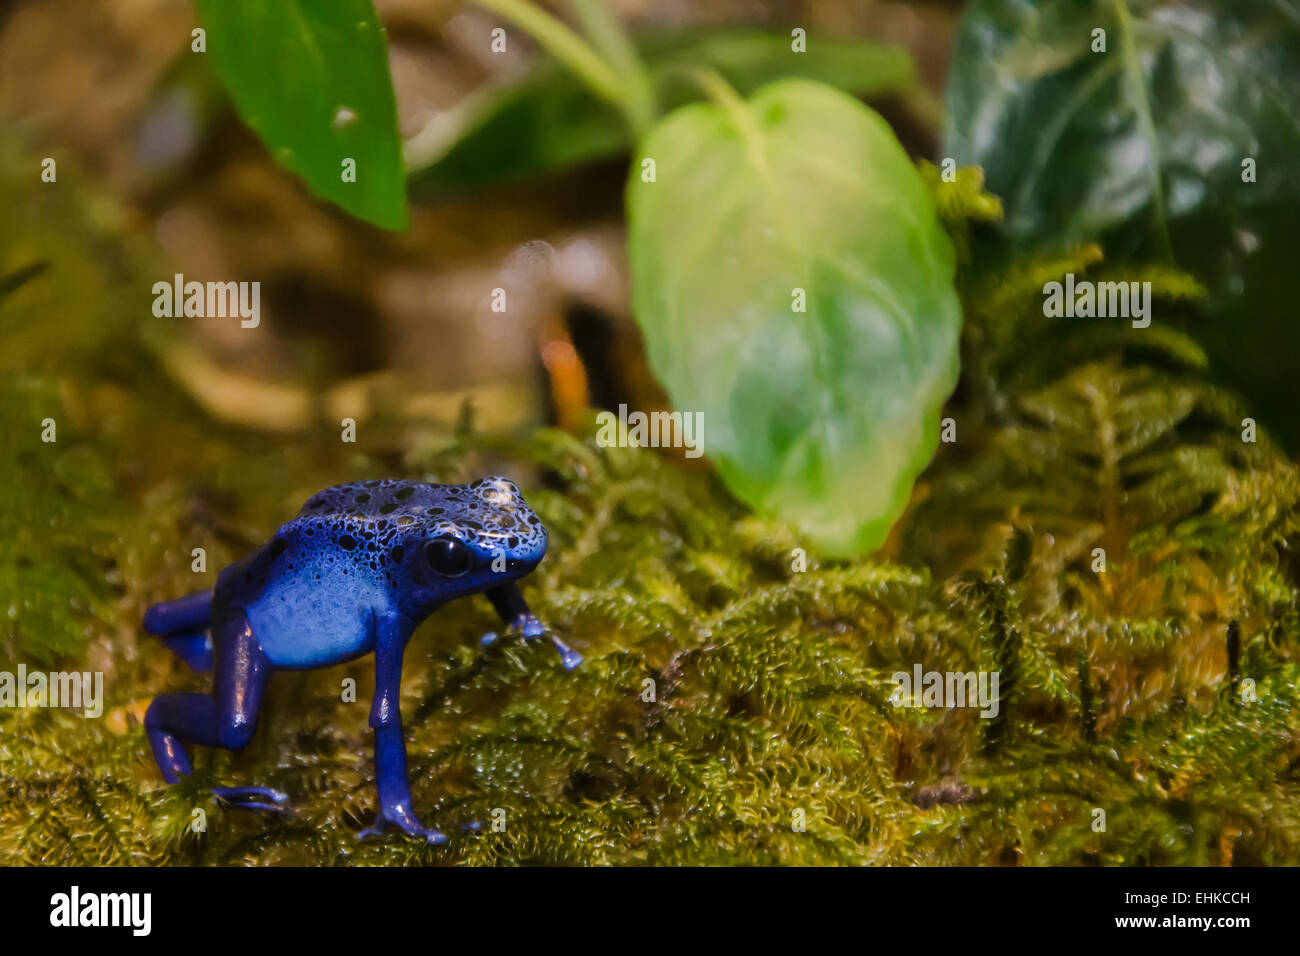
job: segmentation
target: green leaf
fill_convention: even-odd
[[[429,197],[500,183],[522,181],[579,164],[620,156],[632,148],[632,136],[620,114],[565,70],[545,59],[521,80],[473,93],[429,135],[418,135],[406,144],[413,194]],[[638,38],[637,46],[661,94],[661,106],[673,107],[699,98],[698,88],[678,76],[681,66],[714,68],[744,95],[775,79],[797,76],[821,80],[859,96],[874,96],[910,87],[915,81],[913,63],[905,50],[866,41],[811,37],[805,53],[793,53],[789,36],[742,30],[705,35],[661,34]]]
[[[1158,2],[1154,0],[979,0],[967,6],[948,83],[945,153],[961,163],[984,166],[989,190],[1005,200],[1007,235],[1018,244],[1101,239],[1110,259],[1152,259],[1175,263],[1204,281],[1210,294],[1203,317],[1187,325],[1206,347],[1219,374],[1254,399],[1262,414],[1300,448],[1300,424],[1290,412],[1296,397],[1291,356],[1300,345],[1291,316],[1295,224],[1300,221],[1300,177],[1295,175],[1300,146],[1300,7],[1295,3]],[[1243,182],[1243,159],[1255,160],[1257,182]],[[1105,52],[1094,52],[1096,30],[1105,30]]]
[[[913,482],[937,448],[939,408],[956,383],[961,312],[954,288],[954,253],[920,177],[884,119],[842,92],[812,81],[786,80],[764,87],[747,103],[688,105],[660,121],[642,143],[628,188],[630,253],[635,313],[644,332],[650,361],[680,411],[703,413],[703,447],[735,494],[756,509],[795,522],[830,555],[847,555],[877,547],[904,508]],[[642,159],[655,159],[656,182],[642,181]],[[806,312],[794,311],[796,289],[806,292]]]
[[[405,229],[409,223],[401,148],[384,34],[370,0],[333,0],[329,3],[311,3],[300,0],[266,3],[255,0],[195,0],[207,37],[207,53],[245,123],[256,132],[279,163],[298,175],[315,194],[336,204],[352,215],[388,229]],[[355,182],[343,181],[344,161],[355,160]]]

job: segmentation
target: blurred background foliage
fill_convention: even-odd
[[[1259,2],[1110,0],[974,0],[965,7],[947,84],[943,154],[987,170],[990,188],[1007,202],[1003,254],[1017,255],[1042,244],[1100,240],[1115,260],[1175,264],[1194,273],[1208,290],[1203,308],[1178,320],[1211,355],[1217,376],[1252,399],[1256,410],[1293,453],[1300,448],[1300,425],[1291,411],[1298,395],[1294,365],[1300,342],[1290,317],[1290,266],[1300,213],[1296,157],[1300,152],[1300,2]]]
[[[589,406],[661,401],[628,318],[620,249],[617,163],[413,207],[410,234],[390,237],[313,202],[172,58],[194,15],[185,4],[140,2],[70,18],[85,6],[54,0],[11,7],[0,29],[0,210],[0,466],[7,502],[0,510],[0,665],[104,671],[107,702],[102,720],[53,709],[0,709],[0,863],[535,863],[1252,864],[1300,862],[1300,719],[1296,714],[1300,475],[1267,430],[1243,444],[1241,419],[1264,412],[1222,385],[1202,345],[1159,320],[1149,328],[1042,318],[1041,285],[1066,273],[1135,277],[1088,236],[1030,247],[999,263],[984,259],[1002,209],[973,169],[947,184],[926,164],[921,172],[961,256],[963,378],[948,406],[959,440],[943,445],[882,551],[867,560],[825,562],[793,529],[745,513],[707,470],[652,451],[595,448]],[[208,686],[138,627],[145,606],[210,584],[219,568],[259,544],[320,486],[383,475],[455,481],[496,470],[516,476],[553,534],[550,555],[523,589],[532,607],[588,658],[570,674],[547,647],[477,643],[495,624],[486,601],[459,601],[424,624],[408,651],[403,699],[416,809],[455,836],[439,850],[393,836],[363,845],[354,836],[374,815],[367,662],[274,677],[259,734],[241,755],[201,750],[190,782],[163,787],[138,722],[156,693]],[[452,5],[382,3],[405,134],[459,101],[485,72],[454,38],[490,24]],[[769,19],[906,42],[924,90],[939,92],[954,6],[772,4]],[[267,273],[267,335],[253,348],[227,322],[153,319],[149,286],[175,272],[237,276]],[[995,721],[966,710],[897,709],[890,701],[894,671],[999,669],[1004,701]],[[214,782],[271,784],[290,793],[295,813],[282,818],[224,810],[203,789]],[[1195,276],[1158,262],[1144,267],[1164,314],[1194,321],[1207,293]],[[935,156],[938,129],[917,102],[878,103],[915,154]],[[192,132],[190,150],[150,168],[150,120]],[[478,290],[514,282],[533,307],[495,320]],[[506,832],[457,830],[505,809]],[[58,188],[38,180],[44,155],[60,159]],[[713,27],[743,15],[721,3],[701,18]],[[358,444],[339,442],[340,416],[360,421]],[[44,418],[57,420],[58,443],[40,442]],[[207,572],[190,570],[196,547],[207,550]],[[359,685],[355,704],[340,700],[347,677]],[[102,95],[87,107],[84,83],[99,81]],[[206,832],[191,831],[195,807],[207,813]],[[796,547],[808,551],[808,570],[793,571]]]

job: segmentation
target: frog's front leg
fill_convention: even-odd
[[[272,669],[243,611],[235,611],[216,624],[215,676],[212,694],[164,694],[156,698],[147,709],[144,722],[155,759],[167,783],[173,783],[192,772],[185,742],[239,751],[247,745],[255,731],[263,693]],[[267,787],[214,788],[212,793],[230,805],[246,809],[281,810],[287,795]]]
[[[547,635],[560,654],[565,668],[571,670],[580,665],[583,659],[580,653],[575,651],[547,629],[529,609],[515,583],[507,582],[485,592],[499,615],[508,627],[518,627],[524,639],[533,639]],[[493,632],[483,637],[483,644],[489,644],[497,638]]]
[[[447,843],[447,837],[435,828],[425,828],[413,812],[399,704],[401,673],[404,647],[414,627],[408,619],[394,615],[383,615],[374,620],[376,685],[369,723],[375,734],[375,757],[379,810],[374,824],[359,834],[363,839],[380,833],[391,823],[409,835],[423,838],[433,845]]]

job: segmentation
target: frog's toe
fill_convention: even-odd
[[[546,634],[547,630],[538,618],[531,614],[529,615],[521,616],[516,622],[523,637],[527,639],[534,639],[542,637]]]
[[[486,648],[494,644],[498,639],[498,634],[494,631],[485,632],[480,639],[480,646]]]
[[[440,846],[448,843],[448,837],[436,828],[429,828],[422,831],[422,834],[429,844],[435,846]]]
[[[374,824],[359,832],[358,839],[364,840],[381,835],[390,826],[395,827],[410,837],[422,839],[432,846],[441,846],[448,842],[446,835],[434,827],[424,827],[412,813],[400,811],[392,812],[380,812],[377,816]]]
[[[212,788],[211,792],[222,802],[232,808],[258,810],[273,812],[287,812],[288,794],[271,788],[256,786],[245,787],[220,787]]]

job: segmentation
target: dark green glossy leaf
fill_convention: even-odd
[[[820,83],[789,79],[764,87],[743,105],[695,104],[679,109],[660,122],[642,142],[628,189],[629,245],[636,316],[645,334],[648,357],[679,411],[703,414],[703,449],[736,495],[758,510],[795,522],[829,554],[848,555],[878,547],[907,502],[912,483],[937,448],[939,409],[956,382],[961,314],[953,284],[954,253],[920,177],[884,119],[851,97]],[[655,182],[642,181],[642,159],[655,159]],[[806,311],[798,311],[798,289],[806,295]]]
[[[974,0],[964,15],[948,86],[945,153],[961,163],[984,166],[989,190],[1004,198],[1007,234],[1019,242],[1101,239],[1109,257],[1171,260],[1204,281],[1211,292],[1204,317],[1190,327],[1210,353],[1217,372],[1254,399],[1262,416],[1294,442],[1300,441],[1300,424],[1291,413],[1297,393],[1292,359],[1300,345],[1290,313],[1294,250],[1300,234],[1300,5],[1295,0],[1167,3],[1154,0]],[[1244,183],[1242,162],[1253,158],[1258,181]],[[1106,52],[1094,52],[1095,30],[1105,30]]]
[[[578,164],[618,156],[632,149],[632,136],[618,111],[595,96],[567,71],[545,60],[526,77],[507,86],[487,89],[467,99],[433,139],[414,138],[408,145],[413,193],[426,197],[504,182],[521,181]],[[661,105],[669,108],[702,97],[698,87],[681,77],[680,66],[703,66],[717,71],[743,94],[777,78],[797,76],[820,80],[860,96],[873,96],[905,88],[915,82],[913,65],[905,50],[866,41],[811,37],[803,54],[791,51],[791,37],[745,30],[701,36],[676,34],[640,37],[638,46],[661,94]]]
[[[233,100],[240,117],[259,135],[277,161],[301,177],[313,192],[355,216],[389,229],[403,229],[408,223],[404,170],[384,34],[370,0],[332,0],[328,3],[312,3],[305,0],[195,0],[207,37],[207,53]],[[356,160],[355,182],[343,181],[344,160]]]

